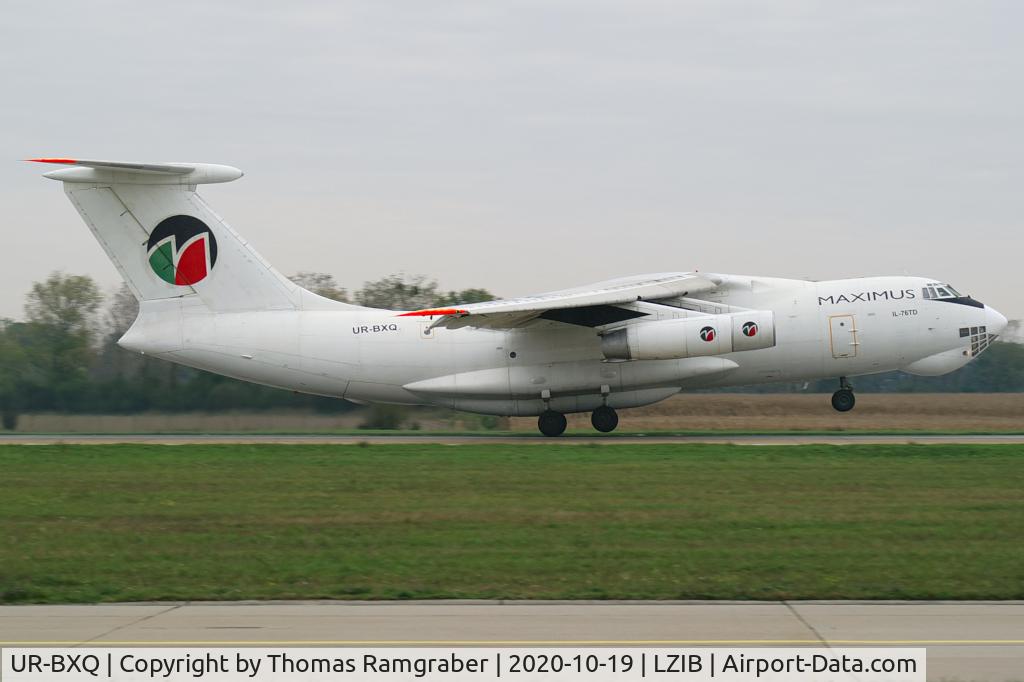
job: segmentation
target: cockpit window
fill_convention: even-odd
[[[946,284],[935,283],[926,285],[923,289],[923,299],[943,299],[962,298],[962,296],[953,286]]]

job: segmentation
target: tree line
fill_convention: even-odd
[[[53,272],[46,280],[34,283],[25,300],[25,321],[0,320],[0,412],[4,428],[14,428],[19,414],[45,412],[111,414],[156,411],[176,412],[193,411],[211,412],[235,410],[306,409],[327,412],[343,412],[353,408],[347,401],[295,393],[251,384],[129,352],[117,346],[116,341],[127,331],[138,313],[138,303],[125,284],[110,296],[105,296],[95,281],[87,276]],[[436,281],[422,275],[394,274],[365,284],[351,296],[329,274],[302,272],[291,279],[325,297],[375,308],[410,309],[492,300],[494,296],[484,289],[442,291]]]
[[[91,277],[54,272],[44,281],[34,283],[25,300],[25,321],[0,320],[0,410],[4,428],[13,428],[20,413],[47,412],[111,414],[115,413],[292,409],[343,412],[353,408],[343,400],[309,396],[250,384],[124,351],[115,343],[134,321],[139,305],[125,285],[107,297]],[[917,377],[895,372],[856,378],[855,385],[858,391],[901,392],[1024,392],[1024,344],[995,343],[980,358],[954,373],[940,377]],[[435,280],[423,275],[394,274],[367,283],[350,295],[329,273],[300,272],[291,279],[324,297],[384,309],[414,309],[491,300],[495,297],[484,287],[444,292]],[[799,384],[778,384],[727,390],[766,392],[832,392],[834,380]]]

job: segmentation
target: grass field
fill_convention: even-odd
[[[547,445],[507,446],[0,446],[0,602],[72,602],[169,599],[326,598],[374,599],[407,598],[1022,599],[1024,592],[1024,449],[1018,446],[839,446],[751,447],[720,445]]]

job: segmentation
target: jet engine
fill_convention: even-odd
[[[647,360],[670,359],[715,355],[773,347],[775,342],[774,314],[770,311],[751,311],[731,314],[700,316],[635,324],[604,334],[601,342],[602,352],[607,360]]]

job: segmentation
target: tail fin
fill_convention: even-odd
[[[64,182],[64,190],[140,302],[197,296],[212,312],[301,308],[305,292],[270,266],[254,249],[205,204],[196,192],[197,184],[228,182],[243,176],[240,170],[227,166],[195,163],[179,164],[134,163],[64,159],[31,159],[39,162],[68,164],[76,167],[47,172],[44,176]]]

